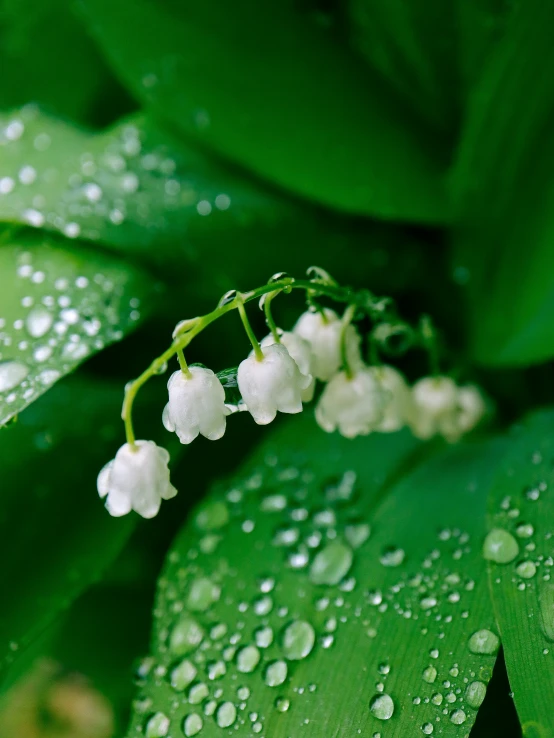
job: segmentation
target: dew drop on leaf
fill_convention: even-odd
[[[198,734],[201,730],[203,726],[203,721],[201,716],[196,713],[191,713],[184,719],[183,726],[183,732],[186,737],[189,738]]]
[[[469,684],[466,690],[465,697],[466,703],[475,709],[478,709],[484,700],[486,693],[486,685],[480,681],[474,681]]]
[[[186,689],[195,678],[197,674],[197,669],[191,661],[185,659],[177,666],[172,671],[170,677],[171,685],[175,690],[180,691]]]
[[[530,579],[534,577],[536,573],[536,565],[531,561],[523,561],[517,565],[516,569],[516,573],[521,577],[525,579]]]
[[[387,720],[392,717],[394,710],[394,703],[391,697],[387,694],[378,694],[370,701],[370,711],[378,720]]]
[[[507,531],[501,528],[497,528],[490,531],[486,537],[483,546],[483,555],[485,559],[493,561],[500,564],[505,564],[514,560],[519,552],[519,546],[515,538]]]
[[[430,665],[423,671],[422,677],[425,682],[431,684],[435,682],[437,676],[437,672],[436,668]]]
[[[171,633],[169,644],[170,651],[176,656],[185,655],[196,648],[201,642],[204,635],[204,630],[195,619],[185,614],[176,624]]]
[[[19,385],[27,376],[29,373],[29,368],[20,362],[9,360],[7,361],[0,362],[0,392],[5,392],[13,389]]]
[[[554,642],[554,584],[544,584],[539,591],[540,615],[542,629],[547,639]]]
[[[296,620],[287,626],[283,635],[283,651],[286,658],[290,660],[301,660],[310,654],[315,642],[315,633],[313,627],[309,622],[301,620]]]
[[[482,629],[473,633],[468,642],[468,647],[471,652],[475,654],[493,655],[497,652],[500,642],[498,636],[488,629]]]
[[[346,576],[352,564],[353,556],[351,549],[339,540],[333,540],[318,553],[314,559],[309,571],[310,580],[315,584],[320,585],[336,585]]]
[[[250,646],[246,646],[239,651],[237,655],[237,668],[240,673],[250,673],[256,668],[260,660],[261,655],[257,647],[252,645]]]
[[[216,714],[216,721],[219,727],[225,728],[231,726],[235,722],[237,713],[235,706],[232,702],[227,701],[222,703],[218,708]]]
[[[450,719],[453,724],[460,725],[466,721],[467,717],[465,713],[461,708],[452,712],[450,716]]]
[[[146,738],[164,738],[168,733],[170,725],[170,720],[164,713],[158,712],[149,718],[146,724],[145,733]]]
[[[288,671],[286,662],[282,660],[277,660],[269,664],[265,672],[264,679],[265,682],[268,686],[273,687],[281,685],[286,679]]]

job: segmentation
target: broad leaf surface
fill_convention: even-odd
[[[18,233],[12,236],[7,232],[0,248],[0,425],[6,422],[37,398],[62,376],[73,370],[90,355],[119,340],[139,323],[141,317],[151,309],[156,286],[144,273],[110,256],[92,251],[80,244],[78,248],[70,250],[61,246],[50,238],[40,239]]]
[[[554,735],[554,714],[552,708],[554,701],[554,582],[552,576],[554,561],[554,502],[552,497],[554,445],[552,434],[554,411],[545,411],[532,416],[514,430],[509,451],[491,490],[490,528],[498,532],[490,541],[497,544],[495,548],[485,546],[487,556],[495,555],[489,566],[490,586],[503,643],[508,673],[516,707],[526,736],[530,738],[549,738]]]
[[[122,396],[122,386],[74,378],[60,384],[20,415],[17,422],[0,430],[0,471],[2,502],[0,513],[0,553],[2,560],[0,583],[10,605],[0,611],[0,681],[4,679],[6,667],[25,655],[25,650],[83,590],[100,577],[121,549],[139,518],[134,514],[120,519],[110,518],[96,492],[96,477],[101,467],[114,455],[122,436],[119,414]],[[160,424],[158,403],[150,404],[146,398],[141,398],[141,414],[151,412],[154,431],[167,445],[168,439]]]
[[[274,182],[304,196],[330,206],[350,212],[404,220],[443,222],[449,217],[442,185],[443,159],[436,143],[399,104],[378,78],[348,51],[331,32],[315,23],[313,17],[290,3],[273,1],[264,5],[263,12],[244,0],[230,4],[215,2],[184,4],[172,0],[113,3],[108,0],[82,0],[88,19],[108,58],[136,96],[153,107],[185,135]]]
[[[550,135],[554,105],[554,51],[550,31],[554,23],[554,6],[535,0],[518,5],[511,17],[502,40],[497,46],[472,94],[467,118],[453,175],[453,186],[463,224],[454,238],[455,247],[454,260],[456,277],[466,286],[469,305],[472,347],[476,360],[491,365],[523,365],[546,360],[554,355],[554,325],[551,318],[554,305],[553,186],[554,145]]]
[[[388,735],[403,736],[435,732],[448,737],[467,733],[486,690],[498,645],[481,548],[485,527],[486,492],[503,445],[495,442],[444,451],[425,462],[427,453],[405,433],[349,441],[317,431],[309,419],[293,420],[261,448],[244,471],[199,507],[173,546],[159,584],[153,641],[153,658],[142,665],[144,679],[135,704],[135,715],[129,736],[142,729],[149,737],[173,733],[220,735],[222,727],[231,727],[236,735],[290,736],[301,730],[305,736]]]

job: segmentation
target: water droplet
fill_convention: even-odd
[[[205,611],[215,602],[219,599],[220,593],[220,588],[207,578],[203,577],[194,580],[191,585],[187,599],[187,606],[190,611]]]
[[[176,624],[171,633],[169,644],[169,648],[172,653],[178,656],[187,654],[198,646],[201,642],[204,635],[204,631],[201,625],[193,618],[188,615],[184,615]]]
[[[4,361],[0,363],[0,392],[5,392],[13,389],[19,385],[29,374],[29,368],[25,365],[17,361]]]
[[[290,660],[299,660],[304,658],[310,654],[315,642],[315,633],[313,627],[308,621],[296,620],[286,627],[283,636],[283,649],[285,657]]]
[[[37,307],[31,310],[26,319],[26,329],[33,338],[39,338],[44,336],[51,328],[54,320],[52,313],[45,308],[41,307]]]
[[[199,682],[190,687],[188,694],[188,702],[194,704],[198,704],[204,700],[209,694],[209,690],[207,686],[204,682]]]
[[[280,686],[286,679],[288,670],[286,662],[282,660],[276,660],[268,665],[264,677],[265,683],[271,687]]]
[[[197,674],[197,669],[189,660],[184,660],[172,670],[170,677],[171,684],[175,690],[181,691],[185,689],[195,678]]]
[[[466,690],[465,697],[466,703],[475,709],[478,709],[484,700],[486,693],[486,685],[480,681],[474,681],[469,684]]]
[[[505,564],[510,562],[515,559],[519,552],[519,545],[515,539],[508,531],[498,528],[490,531],[486,537],[483,546],[483,555],[485,559],[493,561],[500,564]]]
[[[359,523],[357,524],[350,524],[345,527],[345,537],[348,543],[354,548],[359,548],[369,538],[371,531],[369,524],[365,523]]]
[[[390,719],[394,711],[394,703],[391,697],[387,694],[378,694],[370,701],[370,711],[378,720],[386,720]]]
[[[534,528],[532,524],[527,524],[523,523],[518,525],[516,529],[516,534],[521,538],[531,538],[534,533]]]
[[[184,719],[183,726],[183,731],[185,735],[189,738],[198,734],[201,730],[203,726],[203,721],[201,716],[196,713],[191,713]]]
[[[280,697],[276,700],[275,704],[276,708],[279,712],[287,712],[290,706],[290,701],[289,699]]]
[[[477,654],[493,655],[497,652],[500,642],[498,636],[488,629],[481,629],[473,634],[468,641],[468,648],[472,653]]]
[[[352,564],[353,557],[352,550],[339,540],[334,540],[318,553],[314,559],[309,571],[309,578],[314,584],[321,585],[335,585],[339,583],[348,572]]]
[[[383,552],[379,560],[382,565],[389,567],[395,567],[400,566],[403,562],[405,558],[405,553],[403,549],[395,547],[387,547]]]
[[[218,726],[223,728],[230,727],[235,722],[236,718],[236,710],[235,705],[231,702],[224,702],[218,707],[216,714],[216,719]]]
[[[430,609],[434,607],[438,604],[436,597],[432,596],[426,596],[421,598],[420,603],[421,608],[425,610]]]
[[[440,693],[434,693],[431,698],[431,702],[436,705],[439,706],[442,704],[443,700],[443,695]]]
[[[164,713],[159,712],[150,717],[146,725],[145,732],[146,738],[164,738],[168,733],[170,725],[170,720]]]
[[[554,642],[554,584],[543,584],[539,592],[539,598],[541,622],[543,631],[547,639]]]
[[[240,649],[237,655],[237,668],[240,673],[250,673],[256,668],[260,660],[261,654],[256,646],[247,646],[241,649]]]
[[[226,674],[227,669],[224,661],[218,660],[219,661],[211,662],[208,666],[208,678],[212,681],[218,679],[222,677]]]
[[[433,732],[434,728],[432,724],[428,722],[424,724],[421,727],[422,732],[426,735],[431,735]]]
[[[450,719],[453,724],[459,725],[464,723],[467,718],[466,714],[461,708],[452,712],[450,716]]]
[[[437,675],[437,669],[430,664],[423,672],[422,677],[424,681],[430,684],[434,683],[436,679]]]
[[[258,628],[254,633],[256,644],[259,648],[268,648],[273,641],[274,636],[272,628],[268,626]]]
[[[229,511],[227,505],[221,501],[216,501],[205,505],[199,510],[196,516],[195,521],[198,528],[205,531],[216,530],[226,525],[229,520]]]
[[[234,300],[237,296],[237,291],[235,290],[231,290],[227,292],[221,297],[221,298],[218,304],[218,307],[222,307],[228,304]]]
[[[525,579],[529,579],[533,578],[536,573],[536,565],[531,561],[523,561],[517,565],[516,569],[516,573],[521,577]]]

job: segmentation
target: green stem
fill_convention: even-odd
[[[341,340],[340,338],[341,358],[345,373],[348,379],[352,379],[354,375],[353,370],[348,361],[347,338],[348,328],[356,312],[356,305],[349,305],[344,314],[342,319]]]
[[[182,348],[178,348],[177,351],[177,356],[181,370],[187,379],[192,379],[192,374],[189,368],[184,355]]]
[[[236,299],[238,300],[237,307],[245,330],[252,345],[256,360],[258,361],[262,361],[264,357],[263,352],[252,328],[245,309],[242,295],[238,295]]]
[[[275,343],[277,344],[281,343],[279,332],[272,313],[271,304],[272,300],[279,294],[279,291],[275,291],[267,294],[264,303],[264,310],[266,322],[273,336]]]
[[[424,315],[421,319],[420,327],[421,335],[423,339],[423,345],[427,349],[430,371],[431,376],[440,376],[440,370],[439,347],[436,331],[430,316]]]

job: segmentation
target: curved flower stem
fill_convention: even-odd
[[[345,373],[348,379],[352,379],[354,375],[353,369],[350,365],[348,360],[347,339],[348,328],[351,323],[356,311],[356,306],[352,304],[346,309],[342,319],[342,324],[340,344],[342,364],[343,364]]]
[[[127,385],[122,410],[122,418],[124,422],[127,441],[131,446],[135,446],[135,437],[132,422],[132,409],[135,398],[139,390],[151,377],[160,372],[166,362],[188,346],[193,339],[209,325],[227,313],[235,309],[244,311],[244,304],[272,292],[284,291],[289,292],[293,289],[301,289],[341,302],[349,303],[352,307],[361,309],[375,320],[384,320],[388,318],[387,310],[383,310],[383,299],[375,297],[367,290],[356,290],[313,280],[293,280],[286,278],[262,286],[251,291],[239,294],[232,300],[217,307],[209,313],[194,319],[191,326],[191,321],[184,321],[175,329],[173,343],[134,380]]]
[[[422,315],[420,323],[420,331],[424,347],[428,353],[430,372],[431,376],[439,376],[440,374],[439,348],[437,334],[433,323],[429,315]]]
[[[189,368],[185,358],[184,353],[182,349],[177,349],[177,356],[181,370],[184,375],[187,379],[192,379],[192,374]]]
[[[237,306],[243,326],[252,345],[256,360],[258,361],[262,361],[264,357],[263,352],[249,321],[244,305],[243,297],[240,293],[236,298],[238,301]]]
[[[280,291],[274,291],[265,295],[265,299],[263,305],[265,316],[266,323],[270,330],[273,336],[275,343],[277,344],[281,343],[279,332],[272,313],[271,304],[272,300],[278,295]]]

